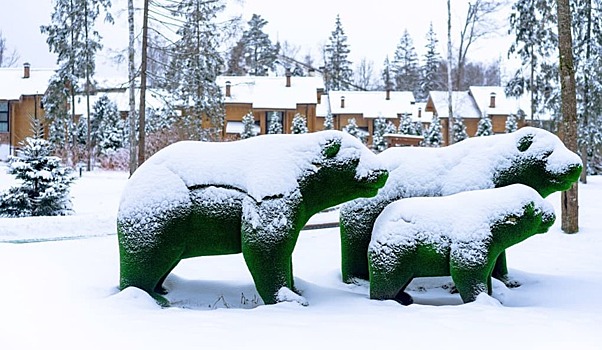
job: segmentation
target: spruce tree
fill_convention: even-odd
[[[241,139],[245,139],[256,136],[257,134],[255,130],[255,121],[253,113],[250,111],[242,118],[243,128],[243,129],[240,135],[241,135]]]
[[[326,116],[325,115],[324,126],[324,130],[330,130],[334,129],[334,121],[332,113],[328,112]]]
[[[433,116],[432,120],[426,132],[425,138],[424,142],[427,147],[440,147],[443,142],[443,137],[441,124],[438,116]]]
[[[66,160],[73,140],[71,138],[75,131],[75,123],[69,111],[69,103],[70,91],[68,81],[55,74],[50,79],[48,88],[42,98],[42,104],[44,107],[44,115],[48,125],[48,139],[54,147],[55,150]]]
[[[359,139],[363,142],[364,142],[364,138],[365,138],[362,132],[358,126],[355,118],[350,118],[348,119],[348,123],[343,129],[343,131]]]
[[[58,68],[56,72],[56,81],[68,83],[71,102],[71,122],[64,123],[70,130],[72,136],[70,141],[75,142],[73,123],[75,114],[75,95],[84,91],[87,98],[88,115],[90,110],[89,97],[95,71],[95,55],[102,48],[100,35],[94,28],[101,11],[105,13],[105,22],[113,23],[113,19],[108,10],[111,5],[110,0],[54,0],[54,11],[51,16],[51,24],[40,26],[41,33],[47,35],[47,43],[51,52],[57,54],[57,60]],[[90,156],[91,146],[90,133],[86,135],[87,152]],[[90,160],[88,156],[88,170],[90,170]],[[60,99],[54,103],[61,103]],[[75,153],[70,156],[75,158]],[[83,80],[83,86],[79,83]]]
[[[62,165],[60,158],[53,156],[53,149],[51,144],[41,137],[43,133],[43,126],[36,119],[33,123],[34,131],[34,137],[28,137],[24,140],[20,154],[9,158],[9,174],[15,175],[20,184],[11,188],[0,194],[0,216],[9,217],[42,216],[53,216],[68,215],[72,213],[72,205],[69,193],[69,189],[74,180],[73,172],[71,168]]]
[[[400,118],[399,132],[400,134],[420,136],[422,135],[422,128],[419,124],[412,121],[410,114],[403,114]]]
[[[172,105],[184,105],[185,111],[179,122],[182,131],[186,132],[185,138],[200,140],[219,139],[223,126],[225,113],[224,109],[222,92],[216,81],[217,77],[221,72],[224,62],[220,51],[221,39],[221,31],[216,23],[218,14],[226,7],[221,1],[183,0],[178,3],[173,12],[182,23],[176,33],[179,37],[171,47],[170,56],[171,58],[162,87],[173,97]],[[208,117],[210,122],[207,126],[203,125],[203,117]]]
[[[377,152],[382,152],[387,148],[387,144],[384,136],[387,131],[387,122],[385,118],[381,115],[374,120],[374,125],[372,143],[372,149]]]
[[[102,95],[96,102],[93,107],[92,119],[91,124],[92,128],[91,132],[93,144],[97,146],[97,153],[104,154],[111,152],[123,147],[125,143],[126,133],[124,133],[126,125],[124,121],[120,116],[118,109],[115,103],[109,99],[107,95]]]
[[[557,56],[558,38],[556,27],[556,21],[555,0],[518,0],[513,4],[510,19],[510,33],[515,35],[515,40],[509,50],[509,55],[517,55],[521,61],[522,65],[516,72],[514,76],[508,83],[506,87],[506,96],[520,96],[526,93],[530,93],[531,99],[531,116],[536,119],[538,114],[558,114],[559,108],[559,101],[558,94],[559,89]]]
[[[301,134],[308,133],[307,121],[305,116],[299,113],[296,113],[292,120],[291,131],[292,134]]]
[[[509,114],[505,123],[505,132],[507,133],[511,133],[517,130],[518,128],[517,119],[515,114]]]
[[[277,112],[272,112],[269,119],[268,126],[268,134],[282,134],[283,132],[283,128],[280,116]]]
[[[452,137],[453,143],[456,143],[468,138],[468,133],[467,135],[466,127],[461,116],[455,116],[452,125]]]
[[[424,64],[421,71],[420,80],[419,84],[420,88],[419,94],[416,96],[417,100],[422,101],[426,100],[430,91],[442,90],[444,87],[439,70],[441,63],[441,59],[437,49],[438,41],[431,21],[427,37],[426,52],[424,56]]]
[[[353,77],[353,73],[351,67],[352,63],[347,59],[350,52],[349,46],[347,43],[347,37],[344,32],[339,15],[336,16],[335,29],[331,34],[329,40],[324,49],[324,61],[325,59],[324,74],[325,86],[327,91],[338,90],[349,90]]]
[[[477,130],[475,134],[475,136],[488,136],[493,135],[493,128],[491,119],[488,115],[484,114],[479,121],[477,126]]]
[[[385,90],[392,90],[393,88],[393,80],[391,63],[390,62],[388,56],[385,58],[384,65],[382,75],[383,82]]]
[[[278,44],[274,45],[267,34],[262,29],[268,22],[257,14],[253,14],[248,24],[248,29],[244,31],[240,41],[243,47],[243,55],[247,69],[250,75],[259,76],[267,76],[268,72],[274,70],[280,49]]]
[[[396,49],[392,64],[393,82],[394,82],[396,91],[412,91],[415,95],[419,95],[420,91],[420,72],[418,59],[412,39],[406,28]]]

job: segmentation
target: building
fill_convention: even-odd
[[[522,98],[506,97],[503,87],[493,86],[472,86],[466,91],[456,91],[452,92],[452,110],[454,115],[462,118],[466,127],[467,133],[470,137],[474,136],[477,130],[478,123],[482,116],[486,115],[491,118],[494,133],[504,133],[506,120],[510,114],[522,117],[517,120],[519,128],[525,125],[530,118],[529,112],[530,106],[528,99]],[[441,122],[444,141],[444,145],[449,145],[448,91],[431,91],[426,102],[425,111],[439,117]]]
[[[309,132],[320,130],[321,126],[317,124],[316,111],[324,92],[324,84],[321,77],[312,76],[306,77],[293,76],[289,73],[284,76],[219,76],[217,82],[221,89],[224,97],[225,113],[224,137],[231,139],[237,139],[242,129],[242,119],[247,113],[252,112],[259,134],[267,134],[268,120],[274,113],[278,115],[282,124],[284,133],[290,133],[293,117],[298,113],[306,116]]]
[[[6,160],[9,155],[14,154],[16,149],[18,149],[26,137],[32,136],[31,123],[31,118],[44,118],[44,111],[42,107],[42,98],[48,87],[50,79],[55,71],[51,69],[46,69],[32,68],[29,63],[25,63],[22,68],[0,68],[0,160]]]

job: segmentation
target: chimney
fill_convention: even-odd
[[[226,97],[231,97],[231,83],[230,81],[226,81],[226,85],[225,92]]]
[[[387,87],[386,90],[386,100],[390,100],[390,88]]]
[[[23,76],[24,79],[30,78],[30,64],[28,63],[24,63],[23,65],[24,69]]]
[[[290,87],[291,85],[291,72],[289,68],[287,68],[286,71],[286,87]]]
[[[495,108],[496,106],[496,93],[494,92],[493,91],[490,95],[490,103],[489,108]]]
[[[343,96],[341,96],[341,108],[345,108],[345,97]]]
[[[421,118],[422,114],[422,109],[420,106],[418,109],[418,118]]]
[[[315,70],[314,68],[310,68],[308,71],[308,76],[310,77],[314,77],[315,75]]]

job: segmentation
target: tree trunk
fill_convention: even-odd
[[[134,24],[134,9],[133,0],[128,0],[128,14],[129,36],[128,61],[129,61],[128,69],[129,89],[129,156],[130,154],[129,169],[130,175],[133,174],[137,167],[136,138],[136,127],[135,92],[135,54],[134,47],[135,43]]]
[[[559,58],[561,89],[561,102],[562,122],[560,126],[560,136],[567,147],[573,152],[577,152],[577,121],[576,98],[574,68],[572,48],[571,17],[569,0],[557,0],[558,22],[559,48]],[[569,190],[562,193],[561,205],[562,213],[562,221],[561,228],[566,233],[574,233],[578,232],[578,181]]]
[[[86,47],[85,60],[86,58],[85,69],[86,86],[85,90],[86,96],[87,125],[86,140],[86,169],[88,172],[92,170],[91,158],[92,154],[91,139],[91,126],[90,103],[90,57],[88,35],[89,30],[87,2],[86,0],[84,3],[84,26]]]
[[[585,63],[586,65],[590,63],[591,51],[592,13],[592,2],[590,0],[586,2],[586,18],[587,22],[584,40],[586,44],[586,50]],[[586,71],[584,75],[583,107],[582,126],[588,129],[589,123],[589,116],[591,109],[589,105],[590,97],[590,85],[589,76]],[[586,140],[581,147],[581,155],[583,166],[583,170],[581,174],[580,180],[583,184],[587,184],[587,177],[588,157],[587,153],[590,136],[588,131],[585,136]]]
[[[452,55],[451,32],[451,0],[447,1],[448,14],[447,39],[448,39],[447,46],[447,74],[448,96],[448,145],[451,145],[453,142],[453,132],[452,128],[453,122],[453,109],[452,105],[453,101],[452,94]]]
[[[147,57],[148,35],[148,14],[149,0],[145,0],[144,3],[143,19],[142,34],[142,51],[141,55],[140,86],[140,97],[139,118],[138,159],[138,166],[140,166],[145,160],[145,105],[147,69]]]

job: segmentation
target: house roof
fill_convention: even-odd
[[[386,91],[330,91],[327,95],[323,96],[321,103],[318,107],[316,112],[318,116],[325,116],[330,109],[331,114],[361,114],[365,118],[377,118],[380,116],[390,119],[398,118],[398,115],[408,113],[413,115],[417,115],[417,110],[413,93],[409,91],[390,91],[389,100],[386,99]],[[344,96],[344,107],[342,107],[341,101]]]
[[[470,94],[474,99],[475,103],[482,114],[495,115],[508,115],[514,113],[515,115],[520,108],[528,115],[530,115],[530,104],[528,95],[524,95],[518,98],[509,96],[506,95],[503,87],[495,86],[472,86],[468,89]],[[490,107],[490,99],[492,93],[495,93],[495,107]]]
[[[0,100],[18,100],[25,95],[41,95],[45,93],[48,87],[50,79],[55,72],[53,69],[33,68],[29,68],[29,78],[24,78],[24,68],[0,68]]]
[[[293,76],[289,78],[291,82],[290,87],[286,87],[286,76],[273,77],[237,76],[218,76],[217,82],[221,89],[224,96],[224,103],[241,103],[252,104],[253,108],[278,109],[296,109],[298,104],[317,104],[317,90],[325,87],[321,77],[303,77]],[[230,97],[226,96],[226,82],[230,82]]]
[[[481,118],[481,113],[477,105],[468,91],[452,91],[452,108],[454,115],[458,115],[465,119],[468,118]],[[448,91],[431,91],[429,94],[429,98],[432,102],[436,113],[438,114],[440,118],[447,118],[448,114]]]
[[[106,96],[117,105],[117,109],[121,112],[125,112],[129,111],[129,89],[125,89],[121,91],[99,92],[90,96],[90,111],[92,114],[94,105],[102,96]],[[165,106],[160,94],[149,88],[146,93],[146,104],[147,108],[160,108]],[[87,115],[87,110],[86,95],[76,95],[75,110],[76,115]],[[140,98],[139,99],[140,89],[136,89],[135,93],[136,109],[138,111]]]

